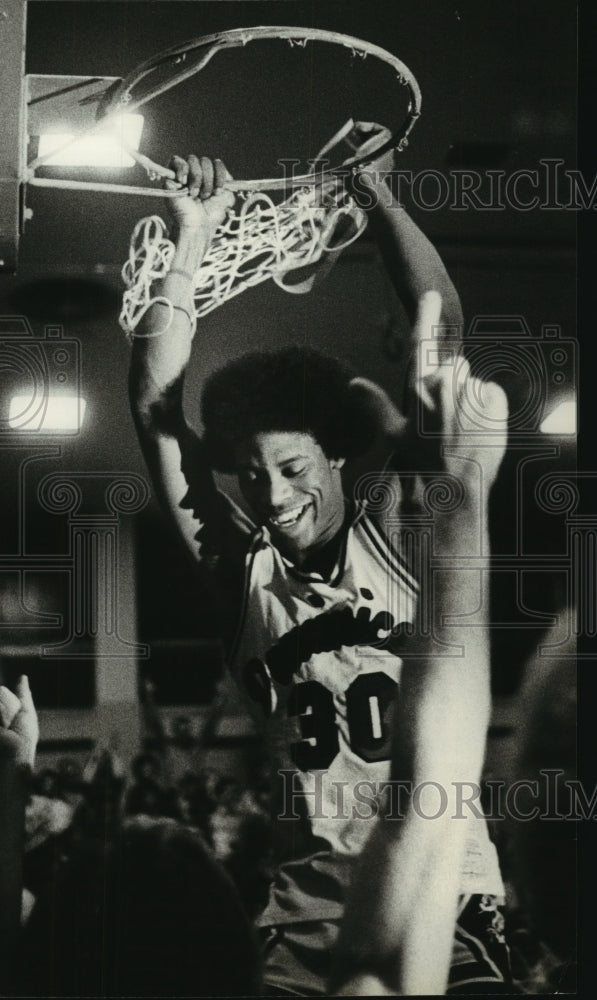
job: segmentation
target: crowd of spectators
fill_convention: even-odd
[[[161,740],[156,753],[143,749],[127,768],[117,750],[99,745],[83,766],[67,757],[52,767],[35,767],[31,746],[37,739],[35,708],[21,681],[19,709],[11,720],[13,693],[0,689],[0,996],[246,996],[259,994],[259,954],[253,923],[266,903],[271,875],[272,826],[268,809],[270,788],[266,766],[259,762],[246,782],[206,764],[173,777]],[[538,832],[505,823],[496,833],[507,886],[512,964],[517,993],[575,992],[574,936],[574,863],[571,824],[541,824]],[[541,683],[550,712],[559,714],[550,732],[570,732],[573,697],[546,699],[552,682],[573,691],[572,673],[558,664]],[[529,727],[529,745],[535,753],[545,726],[540,701]],[[572,763],[558,751],[554,760],[572,774]],[[547,851],[537,835],[550,837]],[[523,862],[527,877],[516,875]]]
[[[228,872],[237,886],[248,914],[253,918],[265,904],[270,877],[269,852],[271,827],[268,810],[268,784],[261,771],[251,784],[243,785],[236,778],[210,767],[196,772],[185,772],[174,785],[165,780],[159,756],[144,751],[134,758],[128,775],[118,755],[106,748],[93,755],[85,768],[72,759],[64,758],[54,767],[45,767],[34,774],[25,812],[24,884],[27,897],[37,897],[41,886],[52,877],[52,860],[57,854],[67,852],[68,844],[78,835],[94,837],[103,831],[117,829],[134,816],[175,821],[189,829]]]
[[[185,773],[172,784],[160,753],[139,753],[128,771],[118,752],[106,746],[96,748],[84,766],[65,758],[53,767],[33,768],[33,757],[25,764],[14,753],[19,737],[10,730],[0,703],[0,799],[12,809],[3,809],[0,830],[0,995],[25,996],[140,996],[253,995],[259,992],[259,956],[251,922],[263,906],[268,893],[270,824],[266,807],[267,789],[262,770],[254,781],[241,785],[235,778],[210,768]]]

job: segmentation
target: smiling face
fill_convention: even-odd
[[[299,566],[307,555],[330,541],[341,529],[344,518],[344,501],[340,471],[344,463],[344,459],[329,459],[311,434],[299,432],[261,432],[236,449],[236,466],[241,490],[259,522],[267,527],[275,544]]]

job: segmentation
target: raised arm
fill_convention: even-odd
[[[415,373],[411,389],[436,423],[435,455],[418,456],[430,472],[443,472],[457,478],[462,490],[462,501],[449,511],[434,514],[432,559],[442,568],[427,574],[421,585],[432,589],[433,627],[430,635],[419,629],[405,643],[400,689],[395,711],[392,778],[408,784],[401,811],[403,819],[384,811],[362,853],[346,912],[336,957],[332,987],[341,995],[443,995],[447,985],[466,839],[473,817],[460,805],[465,818],[457,818],[458,782],[480,786],[490,708],[490,655],[487,586],[489,559],[487,500],[504,452],[507,409],[505,396],[498,386],[473,379],[465,365],[458,385],[452,384],[452,368]],[[445,805],[437,819],[426,818],[417,806],[415,790],[425,787],[442,788]],[[423,300],[417,338],[438,318],[439,309],[430,296]],[[465,400],[476,400],[475,421],[467,418]],[[470,616],[478,608],[473,625]],[[494,433],[484,437],[483,428]]]
[[[368,209],[369,227],[375,238],[390,280],[405,310],[412,330],[415,326],[419,302],[427,292],[438,292],[441,299],[441,310],[435,321],[435,326],[450,327],[450,343],[461,340],[463,317],[459,296],[436,249],[395,197],[388,182],[394,165],[394,152],[387,154],[375,161],[375,151],[389,136],[388,130],[374,123],[358,122],[347,137],[347,142],[358,156],[371,155],[372,164],[359,173],[352,183],[355,196]],[[378,447],[389,452],[402,451],[402,440],[405,428],[405,421],[395,402],[384,389],[367,379],[355,378],[353,382],[354,403],[370,416],[378,430]],[[395,396],[400,402],[416,363],[416,348],[411,337],[401,384],[397,386]],[[442,339],[445,331],[428,329],[426,336]],[[348,169],[354,156],[344,162]]]
[[[158,498],[172,517],[189,551],[197,561],[205,557],[208,532],[212,539],[221,529],[219,522],[223,515],[222,501],[217,491],[199,438],[185,420],[183,409],[183,389],[185,374],[191,355],[195,324],[193,297],[194,275],[209,247],[215,231],[233,202],[234,195],[222,188],[228,174],[223,162],[190,156],[187,161],[176,156],[172,162],[178,182],[167,182],[172,187],[181,186],[185,193],[169,201],[173,218],[174,256],[168,273],[159,286],[151,290],[156,300],[143,317],[134,335],[129,379],[129,389],[132,411],[141,446]]]
[[[461,326],[463,318],[459,296],[436,249],[407,213],[392,192],[388,182],[394,163],[394,155],[392,151],[376,162],[373,153],[389,136],[388,130],[374,123],[357,122],[346,140],[360,157],[371,152],[372,164],[359,174],[356,183],[369,203],[369,224],[379,246],[388,274],[405,309],[410,323],[415,323],[418,302],[425,292],[435,290],[440,293],[442,300],[441,322],[453,326]]]

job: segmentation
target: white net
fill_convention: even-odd
[[[195,272],[193,334],[197,318],[207,314],[243,291],[271,278],[282,288],[289,292],[309,291],[310,281],[291,286],[285,283],[285,277],[291,272],[317,262],[325,254],[336,254],[358,238],[368,223],[366,216],[339,182],[335,180],[295,190],[290,197],[277,206],[265,192],[254,193],[243,200],[238,211],[231,210],[217,231],[205,256]],[[121,326],[129,338],[146,335],[135,332],[141,320],[153,303],[160,302],[169,307],[170,315],[165,327],[148,335],[156,336],[166,332],[172,322],[173,304],[156,290],[169,270],[175,249],[163,220],[156,215],[140,220],[133,232],[128,257],[121,273],[126,287],[120,319]]]

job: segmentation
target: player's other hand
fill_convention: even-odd
[[[463,487],[465,496],[470,501],[486,498],[497,476],[506,449],[508,408],[506,395],[498,384],[473,377],[469,364],[452,341],[440,337],[441,296],[434,290],[423,294],[419,301],[417,318],[412,332],[411,361],[407,390],[407,418],[397,443],[396,453],[402,468],[419,471],[423,477],[444,471],[457,478]]]
[[[38,720],[27,677],[22,675],[18,680],[15,694],[6,687],[0,685],[0,757],[12,759],[19,765],[34,766],[39,730]]]
[[[395,149],[390,149],[376,159],[375,152],[385,144],[391,137],[391,133],[389,129],[374,122],[358,122],[354,123],[353,127],[344,140],[352,151],[352,155],[344,161],[344,165],[349,165],[356,159],[366,157],[370,159],[372,166],[363,168],[365,174],[370,174],[373,170],[381,174],[387,173],[393,169],[395,164]]]
[[[176,180],[166,180],[165,185],[166,190],[174,191],[183,188],[186,192],[179,197],[167,199],[168,208],[178,228],[206,228],[211,238],[225,218],[228,211],[233,207],[235,198],[234,193],[224,188],[225,183],[233,179],[222,160],[191,155],[186,159],[175,155],[169,165],[176,175]]]

